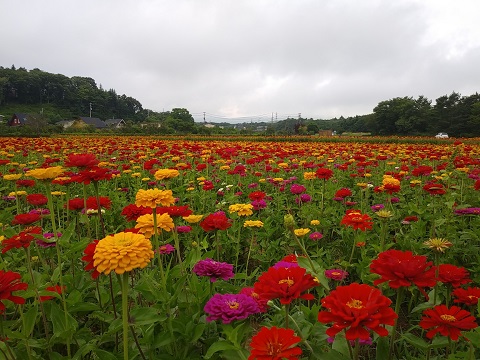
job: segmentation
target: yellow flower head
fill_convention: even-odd
[[[304,172],[303,177],[306,180],[312,180],[316,178],[316,173],[314,172]]]
[[[23,196],[27,195],[27,192],[25,191],[13,191],[15,192],[11,192],[7,195],[10,196]]]
[[[256,227],[260,228],[264,225],[262,221],[258,220],[246,220],[244,223],[243,227]]]
[[[7,174],[3,176],[3,178],[4,180],[13,181],[20,179],[22,176],[22,174]]]
[[[157,180],[161,180],[174,178],[179,176],[179,171],[175,169],[158,169],[154,174],[155,179]]]
[[[154,189],[149,189],[147,190],[141,189],[137,192],[136,197],[135,205],[147,207],[151,208],[155,208],[160,205],[163,206],[170,206],[175,203],[175,199],[171,190],[160,190],[156,188]]]
[[[108,236],[98,242],[93,256],[95,268],[98,272],[108,274],[113,270],[118,274],[122,274],[127,271],[130,271],[137,268],[145,268],[154,256],[151,242],[144,235],[127,232],[122,232]]]
[[[229,212],[232,213],[236,213],[240,216],[249,216],[253,214],[253,205],[249,204],[235,204],[229,206]]]
[[[154,221],[153,214],[146,214],[137,218],[135,228],[138,228],[140,233],[144,234],[145,237],[149,239],[154,233]],[[174,227],[174,223],[172,219],[169,214],[165,213],[160,215],[156,213],[157,230],[157,234],[160,230],[164,230],[170,232]]]
[[[309,233],[310,231],[310,229],[306,228],[298,228],[300,229],[295,229],[294,232],[296,236],[300,237],[305,235]]]
[[[430,238],[430,239],[424,242],[424,245],[438,252],[445,252],[445,250],[453,245],[451,242],[446,239],[442,238]]]
[[[27,171],[25,175],[31,177],[32,177],[38,180],[43,180],[54,179],[59,176],[63,174],[64,170],[61,166],[57,166],[53,167],[43,168],[34,169]]]
[[[397,179],[389,175],[384,175],[384,177],[382,183],[384,185],[388,184],[393,185],[400,186],[400,181]]]
[[[182,218],[188,223],[192,223],[192,224],[200,222],[203,217],[203,215],[197,215],[191,214],[193,215],[186,216]]]
[[[315,226],[320,225],[320,221],[315,219],[310,221],[310,225]]]
[[[378,217],[379,217],[383,219],[387,219],[392,217],[393,215],[391,211],[387,210],[380,210],[375,213]]]

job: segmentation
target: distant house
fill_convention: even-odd
[[[125,126],[126,126],[126,122],[122,119],[108,119],[104,121],[106,122],[107,127],[114,128],[121,128]]]
[[[324,136],[329,137],[334,135],[334,132],[331,130],[319,130],[319,133],[318,131],[319,136]]]
[[[98,118],[86,117],[80,117],[79,119],[85,123],[87,125],[93,126],[96,129],[103,129],[107,127],[107,125],[105,122]]]
[[[12,117],[8,120],[7,125],[10,126],[19,126],[26,125],[28,122],[28,118],[31,118],[31,115],[23,113],[14,113]]]
[[[70,127],[74,124],[75,120],[63,120],[58,122],[55,124],[61,126],[65,129]]]

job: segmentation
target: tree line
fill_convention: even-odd
[[[76,76],[70,78],[64,75],[49,73],[36,68],[29,71],[24,68],[5,68],[0,66],[0,109],[17,107],[20,112],[24,106],[40,104],[48,109],[46,116],[50,124],[80,116],[88,116],[91,110],[92,117],[105,118],[123,118],[131,127],[143,123],[161,124],[161,127],[151,126],[156,132],[171,133],[217,133],[215,129],[205,129],[194,121],[188,110],[181,108],[163,112],[157,112],[143,108],[139,101],[127,95],[118,95],[114,89],[104,90],[93,78]],[[349,132],[361,132],[375,135],[422,136],[430,136],[440,132],[445,132],[454,137],[480,137],[480,95],[476,93],[467,97],[453,91],[450,95],[444,95],[435,100],[435,103],[423,96],[416,97],[398,97],[380,102],[370,114],[330,119],[286,119],[273,124],[265,123],[266,132],[270,134],[282,134],[315,133],[323,129],[335,130],[338,134]],[[238,127],[222,127],[222,131],[236,132]]]

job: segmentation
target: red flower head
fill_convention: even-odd
[[[480,191],[480,179],[479,179],[475,181],[474,185],[474,189],[478,191],[479,189]]]
[[[334,196],[339,198],[343,198],[347,197],[352,196],[352,191],[350,189],[346,188],[342,188],[338,190],[337,190]]]
[[[98,207],[97,199],[94,195],[86,199],[87,210],[88,209],[97,209]],[[106,209],[110,209],[111,205],[111,200],[107,197],[99,196],[100,207]]]
[[[26,248],[30,245],[31,241],[35,239],[32,234],[41,234],[42,230],[40,226],[31,227],[27,228],[11,238],[5,239],[1,242],[2,249],[2,253],[6,253],[8,251],[13,248],[17,248],[17,249],[22,247]]]
[[[66,287],[64,285],[63,288],[59,285],[54,285],[56,286],[51,286],[46,288],[47,291],[53,292],[58,294],[62,294]],[[53,299],[54,297],[55,296],[44,295],[46,296],[41,296],[39,297],[39,301],[42,302]]]
[[[388,332],[384,325],[394,325],[395,319],[399,316],[390,308],[391,300],[382,294],[380,290],[366,284],[353,283],[347,286],[339,286],[323,299],[321,304],[329,310],[318,313],[318,321],[322,323],[333,323],[333,326],[326,330],[327,335],[333,337],[342,330],[346,329],[346,338],[350,340],[362,339],[365,340],[370,337],[370,329],[381,336],[387,336]]]
[[[200,226],[207,232],[217,230],[226,230],[232,226],[232,220],[226,217],[225,213],[222,211],[217,211],[217,212],[210,214],[206,217],[200,222]]]
[[[3,314],[5,309],[5,305],[3,304],[3,300],[9,300],[17,304],[25,304],[25,299],[21,297],[12,295],[12,292],[20,290],[27,290],[28,284],[20,281],[21,275],[18,273],[10,271],[6,271],[0,270],[0,314]]]
[[[446,193],[446,191],[444,188],[443,184],[437,183],[430,183],[425,185],[424,184],[423,189],[426,191],[431,195],[442,195]]]
[[[316,171],[316,177],[320,179],[326,180],[330,179],[333,175],[333,171],[329,169],[325,168],[318,168]]]
[[[80,172],[76,175],[72,176],[72,181],[79,183],[83,183],[87,185],[91,183],[92,181],[97,182],[101,180],[110,180],[113,175],[109,169],[105,168],[93,167],[94,168],[89,168]]]
[[[31,187],[35,186],[35,180],[23,179],[21,180],[17,180],[16,182],[16,186],[19,187]]]
[[[127,221],[135,221],[141,216],[147,214],[151,214],[152,212],[152,208],[148,208],[143,206],[138,206],[134,204],[129,204],[122,209],[121,215],[124,216]]]
[[[69,154],[67,160],[65,160],[64,165],[67,167],[90,168],[96,166],[99,162],[94,154]]]
[[[360,210],[352,209],[347,210],[345,215],[342,219],[340,223],[341,225],[353,227],[354,230],[359,229],[362,231],[370,230],[373,226],[373,222],[371,218],[368,214],[361,214]]]
[[[417,177],[420,176],[429,176],[433,170],[434,169],[430,166],[424,166],[422,165],[412,170],[412,175]]]
[[[254,285],[254,290],[260,298],[271,300],[279,297],[281,304],[289,304],[294,300],[300,298],[306,300],[310,300],[314,299],[314,294],[301,294],[312,288],[319,285],[318,281],[311,275],[306,273],[306,269],[296,266],[298,267],[271,267],[259,277],[257,281]]]
[[[67,204],[64,205],[64,207],[66,207],[70,210],[80,210],[84,209],[84,199],[82,198],[73,198],[75,199],[70,199]]]
[[[391,249],[380,253],[377,259],[373,260],[370,265],[370,271],[381,276],[381,278],[374,281],[374,286],[387,281],[389,286],[394,289],[401,287],[406,287],[415,284],[424,295],[426,294],[423,288],[435,286],[436,282],[435,273],[435,269],[432,262],[428,262],[426,256],[419,255],[415,255],[410,251],[403,251]]]
[[[461,334],[461,330],[468,330],[476,328],[479,325],[475,322],[475,318],[467,311],[453,305],[450,309],[443,305],[438,305],[431,309],[428,309],[423,312],[423,316],[419,324],[422,328],[426,330],[430,329],[426,335],[431,340],[436,334],[439,333],[443,336],[447,336],[451,339],[455,341],[458,339]]]
[[[93,270],[91,275],[93,279],[97,279],[100,274],[96,269],[94,265],[94,260],[93,258],[97,244],[98,244],[99,240],[95,240],[92,242],[85,248],[84,253],[85,255],[80,259],[83,261],[87,263],[87,264],[84,268],[85,271],[88,271]]]
[[[250,345],[252,349],[248,360],[298,360],[302,352],[301,347],[295,346],[301,341],[301,337],[295,336],[294,330],[290,329],[278,328],[274,326],[273,328],[262,327],[258,333],[254,336],[252,338]]]
[[[30,194],[26,196],[26,199],[28,203],[34,206],[42,206],[48,203],[48,199],[45,195],[41,194]]]
[[[38,221],[42,218],[41,217],[40,215],[36,213],[24,213],[26,214],[21,214],[15,215],[13,220],[12,221],[12,225],[28,225]]]
[[[189,209],[189,205],[185,205],[183,206],[175,206],[161,207],[157,207],[156,210],[157,214],[161,214],[160,215],[165,213],[169,214],[172,218],[175,217],[186,217],[193,214],[193,211]]]
[[[457,298],[453,301],[456,303],[461,303],[463,304],[476,306],[478,303],[479,298],[480,300],[480,288],[478,287],[468,287],[467,289],[457,288],[453,290],[452,294],[454,298]]]
[[[253,191],[255,192],[251,192],[248,196],[251,201],[258,201],[262,200],[266,197],[266,193],[262,191]]]
[[[438,268],[438,281],[439,281],[445,284],[451,284],[455,288],[468,283],[472,281],[469,277],[469,272],[464,268],[449,264],[441,264]]]

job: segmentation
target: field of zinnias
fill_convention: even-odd
[[[2,181],[0,296],[0,359],[244,359],[332,359],[480,359],[480,284],[480,145],[459,141],[433,144],[419,141],[396,143],[350,142],[236,141],[109,137],[77,137],[69,138],[0,138],[0,169]]]

